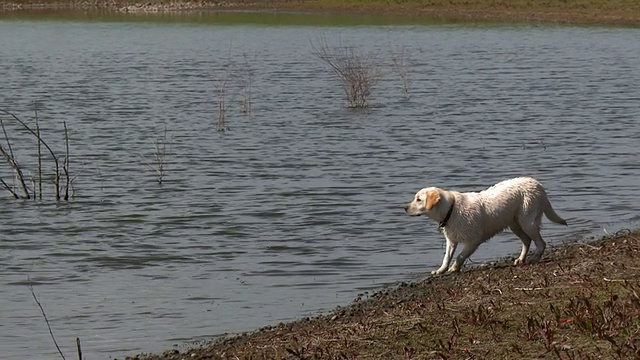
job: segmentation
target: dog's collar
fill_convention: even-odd
[[[454,208],[455,202],[455,198],[453,198],[452,201],[451,205],[445,217],[439,224],[438,228],[439,230],[443,230],[446,226],[452,214]]]

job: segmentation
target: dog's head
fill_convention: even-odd
[[[415,216],[426,215],[437,205],[441,198],[441,193],[442,189],[434,187],[430,187],[421,189],[417,192],[413,200],[409,203],[405,205],[405,211],[408,215]]]

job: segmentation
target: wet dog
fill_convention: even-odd
[[[541,219],[543,214],[551,221],[560,224],[567,225],[566,221],[555,212],[550,203],[543,187],[537,180],[530,177],[520,177],[500,182],[481,192],[468,192],[464,193],[433,187],[424,188],[418,191],[413,200],[405,206],[405,213],[414,216],[424,215],[439,222],[439,227],[443,232],[446,239],[446,247],[441,267],[431,273],[440,275],[446,271],[458,244],[462,243],[464,247],[448,271],[455,272],[459,271],[467,258],[483,243],[508,227],[522,240],[522,249],[519,257],[515,260],[514,265],[524,264],[532,240],[536,244],[536,249],[531,261],[537,263],[543,254],[546,244],[540,234]]]

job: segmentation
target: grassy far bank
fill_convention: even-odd
[[[533,22],[573,24],[592,24],[640,26],[640,1],[634,0],[454,0],[272,0],[80,0],[0,0],[0,11],[11,11],[53,9],[97,9],[124,12],[156,12],[198,10],[247,10],[325,12],[334,13],[373,14],[426,18],[453,21],[526,22]]]
[[[564,245],[548,251],[540,264],[513,267],[506,262],[486,267],[479,267],[457,274],[441,276],[384,290],[365,299],[359,298],[347,307],[339,307],[330,314],[264,328],[256,332],[219,340],[203,347],[182,352],[171,350],[159,355],[136,355],[133,359],[159,360],[164,359],[523,359],[543,358],[554,359],[640,359],[640,231],[622,231],[616,235],[589,242]]]

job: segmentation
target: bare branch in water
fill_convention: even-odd
[[[33,298],[38,306],[46,323],[48,330],[56,348],[63,360],[67,360],[66,359],[59,346],[56,340],[51,327],[49,321],[43,308],[34,291],[32,282],[31,281],[29,277],[28,279],[28,283],[29,283],[28,287],[31,293]]]
[[[410,83],[409,75],[407,69],[405,62],[405,49],[402,45],[398,53],[392,52],[392,59],[395,71],[397,72],[401,79],[404,93],[406,100],[410,100],[411,97],[409,93]]]
[[[372,89],[382,76],[380,69],[372,53],[368,54],[364,54],[361,50],[353,46],[330,46],[324,37],[318,37],[315,42],[311,41],[312,53],[328,66],[341,81],[350,108],[362,108],[368,106],[368,99]]]
[[[69,172],[69,158],[70,154],[69,149],[69,142],[68,131],[66,123],[66,121],[63,122],[64,129],[64,133],[65,143],[66,147],[65,160],[63,164],[63,170],[65,175],[66,181],[64,200],[68,200],[69,198],[70,177]]]
[[[78,360],[83,360],[82,353],[81,345],[79,337],[76,337],[77,352],[78,354]]]
[[[37,110],[38,109],[34,106],[35,121],[36,145],[38,164],[37,176],[38,192],[39,199],[42,200],[42,167],[41,144],[40,131],[39,124],[39,120]]]
[[[153,140],[154,150],[154,162],[153,166],[148,162],[142,154],[138,154],[144,162],[145,166],[154,173],[155,178],[159,185],[162,185],[164,178],[166,174],[166,160],[167,156],[171,151],[172,139],[169,139],[168,135],[168,131],[165,124],[164,130],[162,135]]]
[[[167,136],[167,129],[165,124],[163,136],[158,138],[154,141],[155,152],[154,153],[156,166],[155,171],[157,180],[160,185],[162,184],[165,174],[165,170],[167,151],[167,143],[168,145]]]
[[[252,91],[254,76],[254,72],[253,63],[256,59],[249,59],[249,57],[246,53],[242,55],[244,60],[243,67],[243,73],[241,79],[241,85],[243,89],[243,100],[241,110],[244,113],[252,113]]]
[[[16,179],[17,179],[19,184],[22,191],[22,196],[20,196],[3,181],[2,182],[3,186],[9,190],[15,198],[20,198],[29,199],[30,197],[26,184],[23,173],[15,157],[3,120],[0,117],[0,125],[2,129],[7,146],[6,150],[0,143],[0,154],[4,158],[14,171]]]
[[[45,146],[45,147],[51,155],[54,161],[55,165],[54,181],[56,200],[60,200],[60,188],[59,184],[60,174],[60,168],[58,158],[55,153],[45,141],[40,137],[38,133],[29,127],[27,124],[14,114],[0,108],[0,114],[4,114],[10,116],[26,129],[29,132],[38,139],[39,143]],[[4,128],[4,125],[1,126]],[[6,137],[6,131],[5,134]]]

